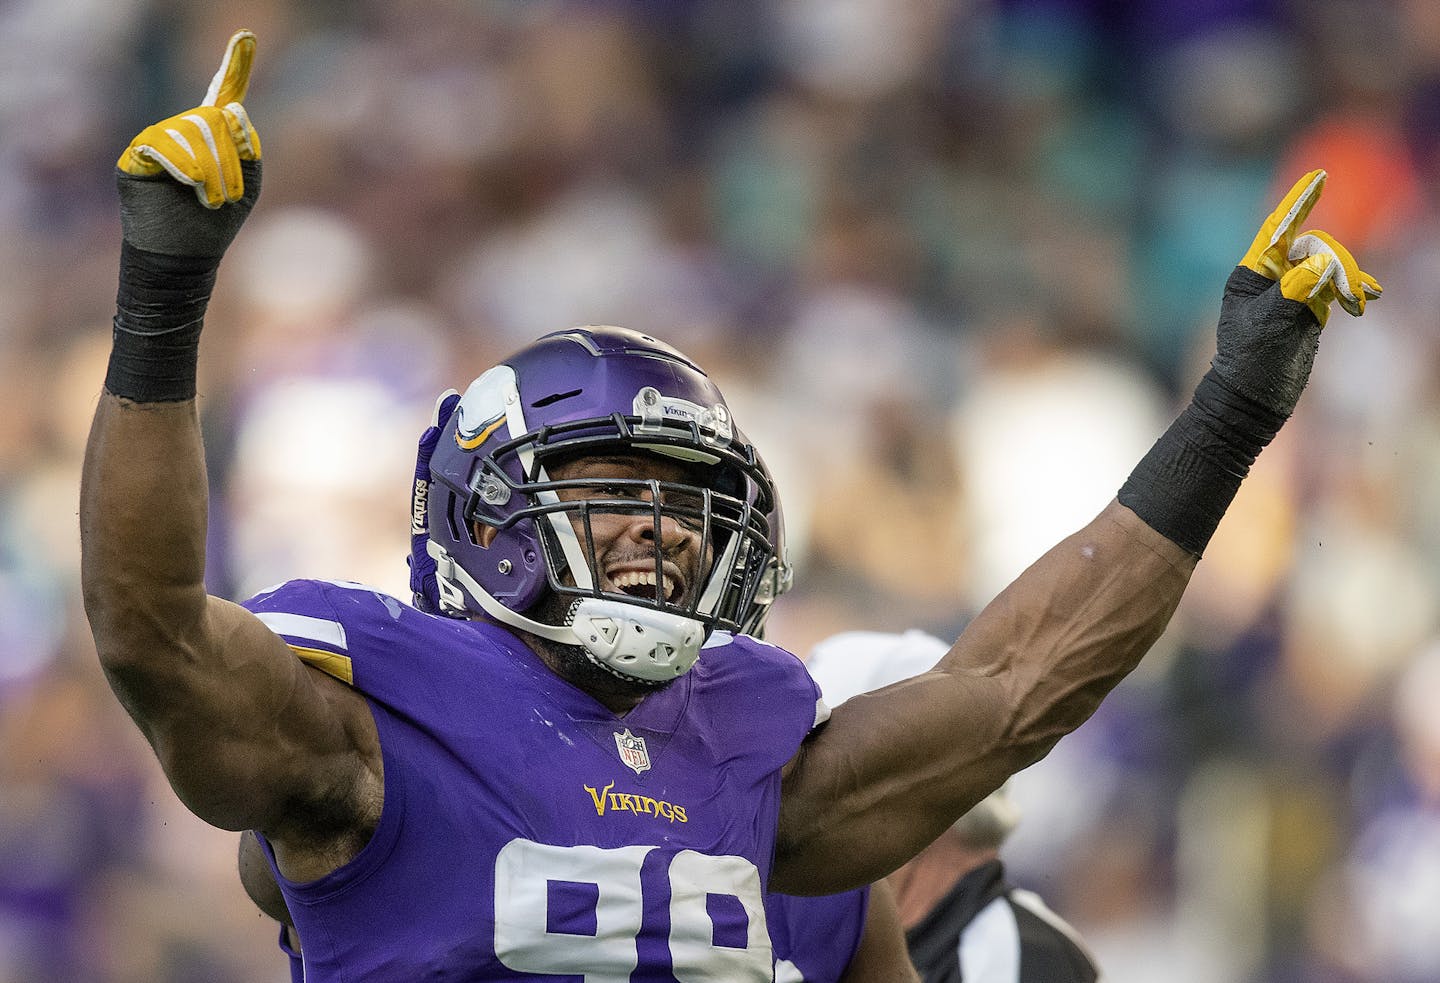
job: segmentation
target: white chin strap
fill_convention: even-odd
[[[483,588],[434,540],[427,543],[427,551],[437,562],[437,580],[442,608],[461,613],[468,612],[461,587],[479,602],[486,614],[500,622],[557,643],[581,646],[593,661],[622,677],[649,683],[668,682],[686,673],[697,660],[705,638],[704,624],[695,619],[604,598],[583,598],[574,605],[570,625],[546,625],[510,609]]]

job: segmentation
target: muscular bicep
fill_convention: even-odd
[[[116,694],[152,745],[176,793],[200,818],[224,828],[287,832],[286,824],[314,821],[345,824],[344,807],[369,774],[378,783],[379,752],[368,708],[358,694],[304,666],[258,618],[239,606],[205,593],[208,492],[197,409],[194,402],[136,403],[104,393],[98,402],[82,474],[80,508],[83,595],[98,657]]]
[[[341,811],[366,772],[378,769],[378,744],[367,706],[360,695],[302,663],[285,643],[251,612],[226,600],[210,597],[193,631],[149,643],[155,647],[130,659],[108,659],[104,665],[113,688],[150,742],[175,792],[198,817],[226,829],[257,828],[280,832],[318,812]]]
[[[987,606],[932,671],[846,702],[802,748],[785,772],[774,889],[810,893],[842,890],[881,878],[918,853],[954,820],[1015,772],[1044,756],[1056,741],[1090,716],[1106,693],[1136,665],[1167,624],[1193,569],[1194,559],[1139,521],[1129,510],[1113,503],[1095,521],[1048,552]]]
[[[1018,766],[1019,756],[1005,753],[1001,725],[1007,703],[1002,679],[933,670],[876,691],[852,697],[834,710],[830,719],[807,740],[787,771],[783,787],[780,842],[773,882],[775,889],[805,893],[842,891],[883,877],[936,837],[948,823],[939,818],[953,812],[952,820],[1003,782]]]

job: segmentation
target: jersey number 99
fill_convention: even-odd
[[[580,975],[586,983],[628,983],[639,962],[638,940],[644,926],[646,901],[641,868],[654,846],[603,848],[589,845],[557,846],[516,838],[505,845],[497,856],[495,887],[495,951],[504,966],[517,972]],[[680,983],[731,983],[772,980],[771,949],[765,922],[759,870],[746,858],[680,851],[671,858],[666,872],[670,888],[668,944],[674,977]],[[744,938],[720,938],[710,906],[716,897],[744,908]]]

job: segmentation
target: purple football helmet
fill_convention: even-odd
[[[691,668],[711,630],[742,630],[775,551],[768,520],[776,499],[768,473],[734,423],[719,391],[700,368],[677,350],[640,332],[614,327],[583,327],[545,335],[473,381],[444,426],[430,461],[427,552],[435,561],[440,610],[456,618],[481,615],[551,640],[582,646],[594,662],[625,678],[655,684],[672,680]],[[653,589],[630,592],[605,584],[591,540],[591,516],[650,514],[659,542],[662,519],[683,522],[707,543],[705,570],[682,598],[667,598],[661,552],[656,551]],[[557,491],[590,485],[583,481],[555,481],[546,462],[617,453],[659,456],[693,465],[705,477],[699,484],[608,478],[586,498],[564,500]],[[574,598],[563,624],[548,624],[526,616],[547,592]],[[481,545],[475,524],[496,530],[487,547]]]

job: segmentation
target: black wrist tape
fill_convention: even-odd
[[[1287,416],[1265,408],[1229,388],[1210,370],[1197,387],[1191,402],[1139,463],[1118,493],[1118,500],[1158,532],[1197,557],[1201,555],[1256,457],[1277,433]]]
[[[185,401],[195,396],[199,340],[204,316],[215,281],[220,258],[171,256],[139,249],[123,241],[111,354],[104,387],[114,395],[144,403]]]

